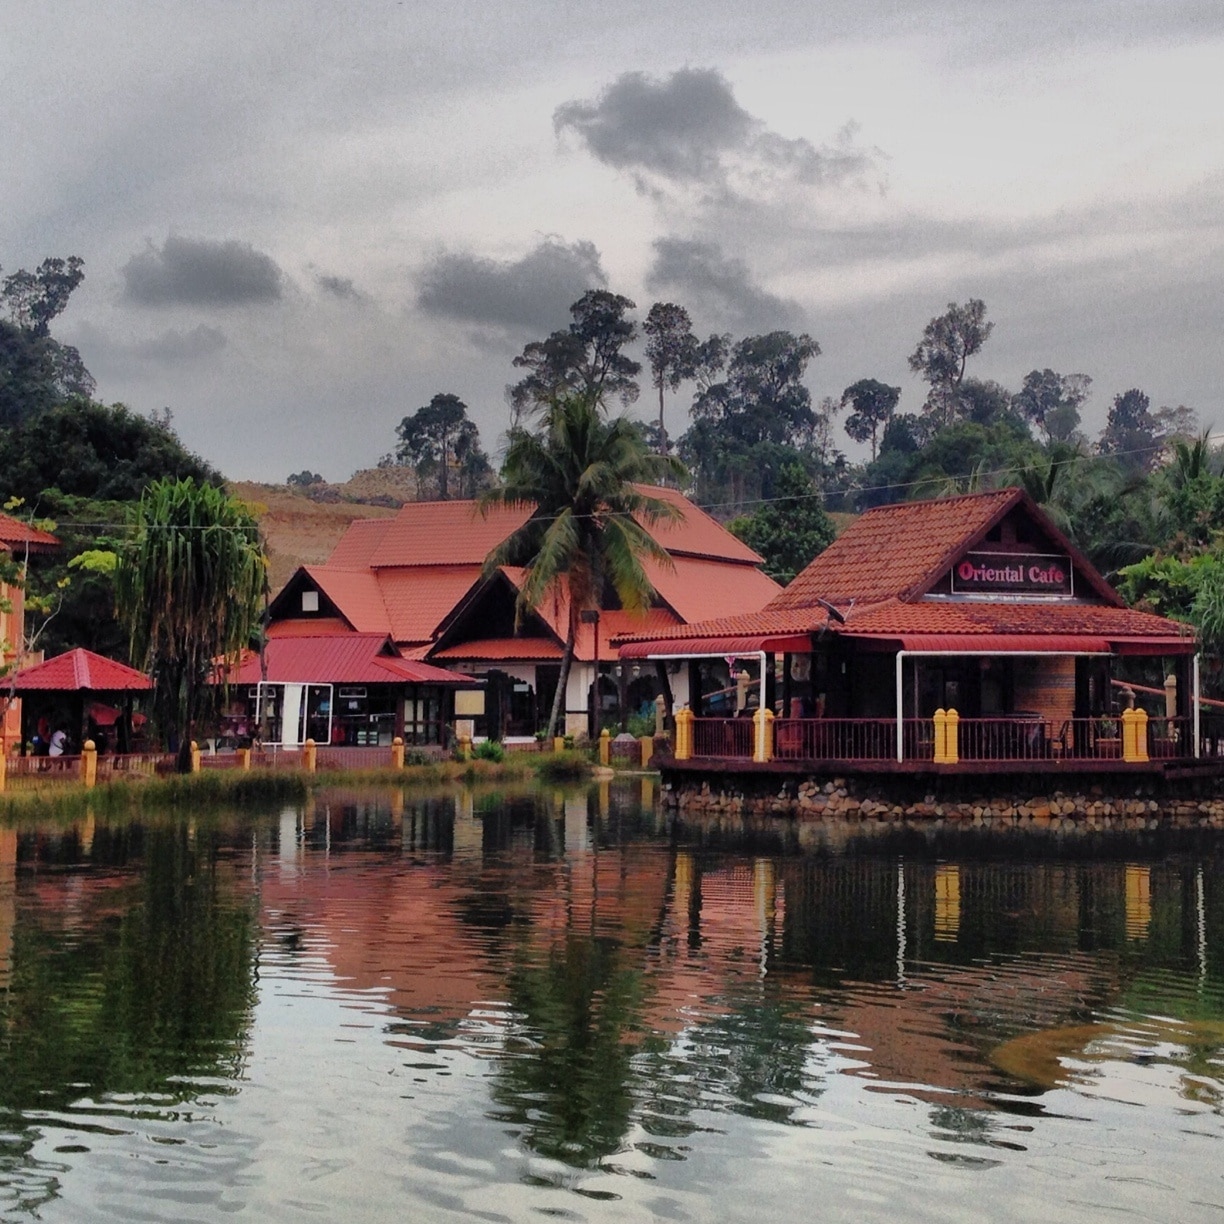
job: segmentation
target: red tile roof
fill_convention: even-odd
[[[425,642],[431,640],[442,621],[481,580],[481,565],[468,565],[416,567],[378,570],[376,575],[392,636],[398,642]]]
[[[731,615],[765,607],[782,591],[781,586],[755,566],[732,564],[677,554],[670,570],[651,561],[646,564],[646,571],[659,596],[684,621]]]
[[[498,638],[467,641],[439,650],[432,656],[437,659],[507,661],[526,660],[560,660],[562,656],[562,645],[550,638]]]
[[[389,634],[392,629],[376,575],[369,570],[335,570],[328,566],[304,566],[306,573],[348,622],[356,632]]]
[[[278,683],[324,683],[383,684],[404,682],[471,685],[471,678],[423,663],[405,659],[396,654],[386,634],[342,633],[312,637],[286,637],[269,640],[265,648],[268,681]],[[247,651],[237,667],[229,670],[229,684],[255,684],[264,678],[259,654]]]
[[[671,643],[821,631],[893,640],[928,634],[986,637],[990,635],[1063,636],[1185,650],[1194,641],[1190,627],[1125,607],[1114,591],[1018,488],[881,508],[861,516],[760,613],[699,620],[656,635],[660,653]],[[924,598],[960,554],[976,545],[1003,516],[1022,507],[1056,546],[1067,551],[1084,582],[1076,588],[1098,597],[1098,603]],[[619,638],[617,645],[650,641],[650,634],[634,633]],[[845,621],[831,618],[822,600],[837,607]]]
[[[78,647],[17,673],[14,686],[17,694],[52,691],[65,692],[89,691],[111,693],[148,691],[154,687],[147,675],[123,664]]]
[[[682,519],[674,522],[661,521],[648,528],[652,537],[672,554],[709,558],[740,563],[751,566],[758,565],[762,558],[713,518],[690,501],[678,490],[663,487],[638,485],[640,492],[672,505],[682,513]]]
[[[531,515],[531,506],[494,507],[483,517],[473,501],[407,503],[394,519],[387,520],[387,529],[371,553],[369,564],[375,568],[467,564],[482,565],[488,553],[525,522]]]
[[[333,550],[327,562],[328,568],[368,570],[373,555],[393,520],[389,518],[373,519],[357,519],[352,522]]]
[[[288,637],[310,637],[329,636],[353,631],[350,625],[340,617],[313,617],[299,620],[291,619],[271,621],[266,633],[269,639]]]
[[[901,503],[869,510],[852,523],[826,550],[816,557],[770,605],[776,609],[814,604],[818,597],[840,605],[853,599],[866,602],[918,593],[913,588],[932,583],[974,536],[983,534],[1020,499],[1020,489],[1005,490],[927,501]]]
[[[49,552],[60,547],[60,542],[58,538],[47,532],[23,522],[6,513],[0,512],[0,545],[6,545],[15,552],[24,552],[27,548],[32,553],[40,553]]]

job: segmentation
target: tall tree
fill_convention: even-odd
[[[862,379],[844,389],[841,401],[843,407],[848,406],[853,409],[844,426],[847,433],[853,440],[861,443],[870,440],[872,463],[877,457],[877,438],[879,430],[885,426],[895,412],[901,389],[889,386],[876,379]]]
[[[49,335],[49,325],[67,306],[69,298],[84,276],[82,259],[74,256],[66,260],[55,258],[45,260],[34,273],[21,269],[0,281],[0,309],[6,317],[0,318],[0,426],[14,426],[76,396],[91,396],[96,385],[75,347],[62,344]]]
[[[981,299],[970,299],[964,306],[949,302],[946,313],[930,320],[915,351],[909,358],[910,368],[927,382],[930,387],[924,411],[935,418],[938,424],[949,424],[961,415],[958,393],[965,376],[967,360],[981,349],[993,329],[993,323],[986,320],[986,305]]]
[[[490,471],[488,462],[480,446],[478,429],[467,416],[467,405],[457,396],[450,393],[438,393],[433,396],[429,404],[402,420],[397,429],[399,444],[396,454],[399,462],[412,466],[417,476],[419,497],[425,477],[437,472],[439,499],[448,500],[450,496],[450,470],[453,460],[470,482],[477,469]]]
[[[157,481],[147,488],[134,512],[132,541],[121,552],[115,581],[120,616],[129,631],[133,664],[154,672],[156,705],[164,728],[178,738],[180,770],[186,768],[195,724],[210,710],[214,691],[209,683],[216,659],[235,655],[249,644],[258,626],[267,585],[267,561],[256,521],[242,504],[221,489],[189,479]]]
[[[1037,428],[1048,442],[1071,442],[1080,424],[1080,410],[1088,397],[1092,380],[1088,375],[1080,374],[1062,375],[1049,368],[1040,370],[1034,369],[1025,376],[1021,390],[1013,398],[1013,408]]]
[[[1115,396],[1098,444],[1099,453],[1114,457],[1124,471],[1134,474],[1148,472],[1154,467],[1161,448],[1161,438],[1157,421],[1151,411],[1149,397],[1139,389],[1132,388]]]
[[[632,299],[601,289],[589,290],[569,308],[572,318],[568,329],[556,331],[542,341],[529,343],[512,364],[528,373],[509,390],[512,409],[517,416],[546,409],[555,399],[578,393],[605,410],[613,399],[626,405],[635,401],[640,391],[636,379],[642,367],[622,351],[637,338],[637,325],[627,314],[636,308]]]
[[[834,525],[824,510],[811,478],[799,462],[783,465],[777,480],[774,499],[763,505],[752,514],[732,520],[727,526],[737,537],[762,556],[766,573],[780,583],[787,584],[834,540]]]
[[[685,379],[694,377],[698,355],[698,342],[692,330],[691,319],[687,311],[681,306],[671,303],[656,302],[651,308],[643,325],[643,331],[647,338],[645,351],[652,373],[652,381],[659,394],[659,416],[658,441],[659,453],[666,454],[669,449],[665,420],[665,389],[676,391]]]
[[[600,609],[605,589],[612,589],[625,610],[644,613],[655,594],[642,563],[648,559],[670,567],[670,557],[646,529],[659,522],[676,520],[681,515],[672,504],[645,493],[636,485],[683,477],[683,467],[676,460],[648,452],[638,425],[621,416],[607,421],[591,398],[571,395],[554,401],[539,432],[520,430],[513,432],[498,485],[481,496],[484,509],[497,505],[533,505],[532,517],[487,556],[484,571],[491,574],[504,565],[521,566],[527,571],[518,596],[518,613],[538,608],[550,597],[567,610],[567,630],[559,681],[546,733],[550,739],[558,726],[582,612]]]

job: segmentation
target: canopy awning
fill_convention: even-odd
[[[959,634],[953,633],[897,634],[862,634],[846,633],[843,637],[880,646],[894,645],[908,652],[923,652],[972,655],[1007,653],[1082,655],[1088,654],[1105,655],[1112,653],[1109,641],[1102,636],[1077,634],[1017,634],[999,633]]]
[[[764,653],[809,653],[813,648],[810,634],[766,635],[721,636],[681,638],[631,642],[619,647],[619,657],[626,659],[665,659],[723,655],[743,655]]]

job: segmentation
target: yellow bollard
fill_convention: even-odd
[[[190,772],[194,774],[200,772],[201,768],[201,752],[197,741],[192,740],[190,743]]]
[[[471,760],[472,742],[471,737],[465,734],[461,734],[458,738],[458,756],[460,760],[467,761]]]
[[[83,743],[81,756],[82,766],[82,781],[85,787],[90,788],[96,786],[97,774],[97,754],[96,745],[93,740],[87,740]]]
[[[563,736],[555,736],[553,739],[553,752],[559,754],[565,750],[565,741]]]
[[[599,741],[599,760],[601,765],[606,767],[610,765],[610,752],[611,738],[609,729],[605,727],[601,731]]]
[[[0,793],[4,792],[6,788],[7,770],[7,758],[2,749],[2,745],[0,745]]]
[[[252,751],[250,747],[237,749],[237,754],[238,766],[240,770],[245,772],[251,770],[251,763]]]
[[[404,766],[405,747],[402,737],[395,737],[392,742],[391,754],[392,760],[391,759],[392,768],[398,770],[402,770]]]
[[[939,764],[947,762],[947,713],[943,708],[935,709],[933,717],[934,730],[933,735],[933,763]]]
[[[1135,710],[1136,717],[1134,721],[1135,730],[1134,735],[1135,760],[1139,762],[1146,762],[1150,759],[1148,751],[1148,730],[1149,716],[1146,711],[1140,708]]]
[[[641,764],[642,768],[647,768],[653,755],[654,749],[654,736],[640,736],[641,754]]]
[[[753,715],[754,736],[753,741],[753,762],[764,763],[772,759],[773,753],[773,725],[774,716],[773,711],[764,707],[759,707]]]
[[[694,715],[691,709],[685,707],[675,711],[676,740],[675,744],[674,759],[678,761],[691,759],[693,752],[693,725]]]
[[[317,747],[315,742],[312,738],[308,738],[303,745],[303,750],[302,761],[305,772],[312,774],[316,773],[317,759]]]
[[[945,763],[953,764],[959,761],[959,739],[958,735],[959,713],[953,708],[949,708],[946,713],[945,736]]]

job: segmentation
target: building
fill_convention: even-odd
[[[407,503],[394,518],[354,521],[323,566],[305,566],[296,571],[270,605],[269,652],[274,659],[279,644],[293,638],[340,639],[353,635],[378,635],[405,661],[431,664],[479,684],[478,690],[455,695],[454,717],[469,720],[476,735],[497,738],[529,737],[545,727],[559,680],[569,610],[561,599],[519,618],[515,608],[523,571],[505,566],[487,577],[482,570],[487,554],[530,518],[532,507],[494,507],[484,516],[474,501]],[[598,615],[584,618],[564,699],[566,732],[584,735],[625,710],[647,709],[664,687],[686,701],[685,676],[667,677],[665,668],[619,667],[608,642],[616,634],[673,629],[698,619],[754,612],[768,603],[781,589],[759,569],[760,557],[673,489],[649,489],[679,508],[683,519],[650,527],[652,536],[668,551],[672,565],[646,567],[658,598],[644,618],[636,618],[608,602]]]
[[[41,652],[30,655],[26,652],[25,625],[24,571],[31,556],[51,554],[59,549],[61,543],[54,535],[0,512],[0,553],[5,561],[16,565],[22,580],[11,582],[0,579],[0,648],[3,652],[0,703],[3,713],[0,723],[1,749],[6,755],[21,743],[21,703],[12,690],[12,678],[17,670],[30,662],[41,662]]]
[[[1124,754],[1159,761],[1200,754],[1197,647],[1191,627],[1130,608],[1022,489],[1013,489],[880,507],[861,516],[760,612],[618,637],[618,654],[625,663],[664,664],[687,673],[696,757],[778,763],[863,762],[878,770],[890,762],[901,769],[954,764],[960,768],[1048,768],[1050,762],[1099,764],[1124,757],[1122,730],[1128,706],[1148,707],[1144,749]],[[765,705],[777,718],[763,729],[741,715],[756,706],[763,677]],[[957,712],[950,739],[937,743],[936,713]],[[727,691],[736,692],[736,710],[727,710]]]

